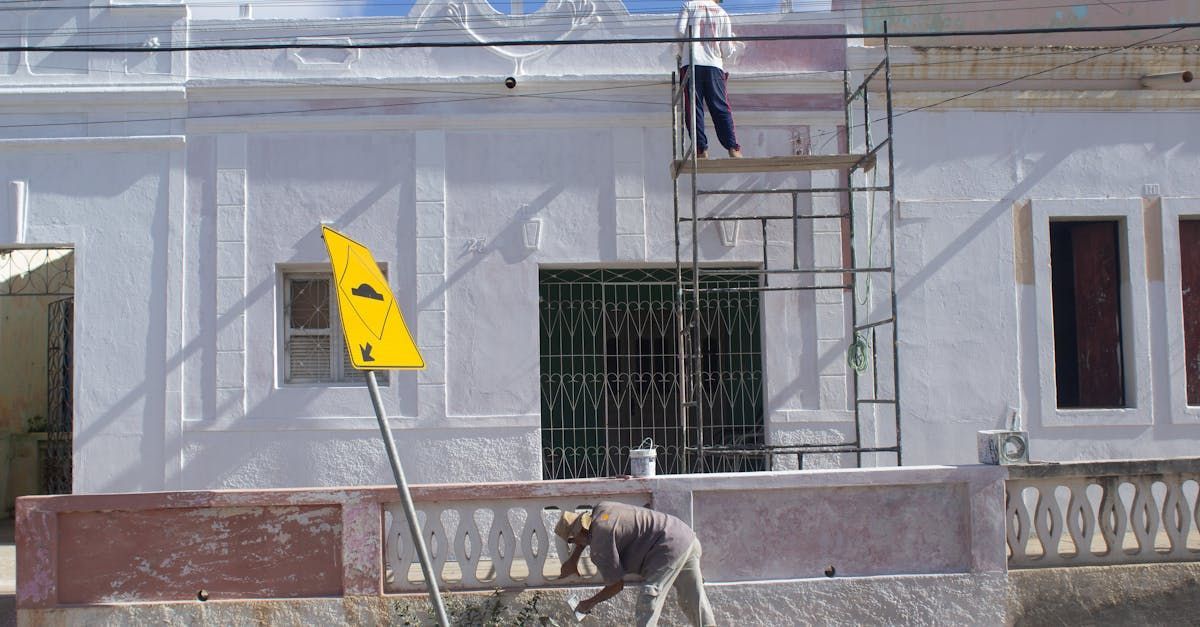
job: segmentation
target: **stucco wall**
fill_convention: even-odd
[[[163,413],[167,391],[165,367],[168,314],[166,296],[172,269],[168,215],[172,206],[182,206],[182,196],[172,197],[172,172],[180,172],[182,140],[152,138],[70,141],[9,140],[0,162],[7,175],[28,182],[29,208],[26,238],[30,241],[75,244],[75,332],[76,468],[78,486],[120,485],[130,489],[155,489],[163,487],[161,472],[165,432]]]
[[[522,62],[511,49],[428,49],[87,54],[5,58],[3,121],[13,127],[0,158],[5,177],[29,182],[27,240],[76,245],[76,490],[85,491],[387,483],[389,479],[366,390],[359,385],[288,385],[280,374],[282,273],[325,268],[318,228],[325,221],[372,247],[430,366],[420,373],[394,373],[382,392],[413,481],[539,478],[540,466],[536,272],[544,266],[667,266],[673,261],[668,115],[669,46],[546,49]],[[1083,113],[1069,109],[1065,95],[1052,112],[984,111],[917,112],[896,117],[901,380],[905,464],[973,462],[975,430],[998,427],[1013,406],[1032,430],[1034,457],[1058,459],[1177,455],[1195,448],[1197,415],[1180,401],[1171,222],[1195,212],[1197,148],[1185,133],[1200,116],[1188,111]],[[1085,216],[1093,206],[1127,224],[1132,408],[1113,412],[1059,413],[1049,398],[1044,224],[1053,215]],[[853,433],[843,297],[763,295],[764,421],[771,443],[838,441]],[[732,69],[740,138],[748,157],[836,151],[846,47],[842,41],[757,42]],[[739,16],[740,33],[838,32],[845,27],[837,16]],[[716,227],[700,231],[700,258],[724,264],[758,262],[762,235],[743,224],[735,247],[722,246]],[[322,32],[325,22],[229,21],[192,23],[196,44],[253,26],[257,36]],[[842,263],[839,226],[819,220],[801,229],[801,259],[816,266]],[[162,43],[180,38],[185,18],[179,8],[146,8],[127,13]],[[601,37],[631,32],[638,22],[619,11],[586,16],[573,33]],[[482,16],[464,22],[433,4],[418,7],[420,28],[498,27],[504,19]],[[700,211],[791,210],[786,197],[749,202],[706,197]],[[834,186],[837,175],[763,175],[766,186]],[[891,444],[890,416],[883,412],[862,433],[866,444]],[[790,236],[777,228],[766,235],[770,259],[790,261]],[[112,16],[75,11],[60,20],[106,28]],[[838,210],[841,200],[827,195],[801,200],[801,211]],[[371,40],[372,20],[346,20],[338,26]],[[537,220],[541,246],[527,249],[522,236]],[[805,462],[819,467],[854,462],[831,456]],[[639,35],[670,35],[665,22]],[[420,29],[397,33],[403,41],[419,41]],[[891,456],[866,456],[864,463],[891,464]],[[500,83],[510,73],[520,79],[512,91]],[[889,216],[877,201],[877,223]],[[734,176],[712,183],[737,187]]]
[[[1200,186],[1190,174],[1200,167],[1200,147],[1178,131],[1199,121],[1191,113],[1055,112],[971,112],[917,113],[898,118],[897,151],[899,283],[906,454],[912,459],[966,463],[974,458],[974,431],[1002,427],[1008,407],[1019,409],[1031,434],[1031,456],[1049,461],[1187,455],[1200,435],[1170,391],[1179,384],[1168,375],[1181,364],[1180,345],[1167,342],[1168,313],[1180,305],[1165,296],[1163,267],[1178,268],[1179,256],[1163,256],[1164,240],[1171,241],[1171,220],[1160,221],[1161,207],[1179,207],[1178,212],[1200,212]],[[1137,391],[1132,409],[1093,412],[1054,410],[1053,354],[1048,352],[1043,328],[1050,316],[1048,283],[1038,272],[1048,266],[1047,218],[1090,215],[1123,219],[1129,284],[1125,334],[1126,350],[1134,356],[1127,384]]]

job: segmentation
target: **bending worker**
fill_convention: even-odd
[[[732,112],[728,103],[726,86],[728,74],[724,69],[724,62],[739,53],[742,44],[730,41],[689,42],[686,49],[680,48],[676,56],[680,66],[680,75],[686,90],[685,117],[690,117],[692,89],[687,86],[689,64],[694,65],[696,77],[695,86],[696,103],[694,116],[696,156],[702,159],[708,156],[708,143],[704,128],[704,104],[708,106],[719,141],[727,150],[730,157],[738,158],[743,156],[736,138]],[[719,4],[719,0],[688,0],[678,16],[676,29],[678,37],[707,38],[733,37],[730,17]],[[688,119],[687,124],[690,130],[693,122]]]
[[[578,562],[585,547],[591,547],[591,557],[606,585],[595,595],[580,602],[575,610],[587,614],[598,604],[616,595],[624,588],[623,577],[627,574],[640,574],[644,579],[644,586],[636,602],[636,624],[640,626],[656,626],[669,589],[674,587],[680,604],[692,625],[707,627],[715,625],[713,614],[705,593],[700,565],[701,545],[691,528],[681,520],[668,514],[630,505],[605,501],[595,506],[591,513],[564,512],[554,532],[573,546],[572,553],[562,565],[560,576],[578,575]]]

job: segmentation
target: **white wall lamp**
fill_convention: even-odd
[[[522,225],[523,242],[526,250],[532,251],[540,249],[542,228],[542,219],[534,219],[526,222]]]
[[[27,203],[28,194],[26,181],[14,180],[9,183],[8,197],[10,210],[9,216],[8,233],[12,243],[19,244],[25,244]]]
[[[1180,71],[1175,72],[1143,76],[1140,80],[1141,87],[1148,89],[1179,90],[1196,89],[1197,85],[1194,81],[1194,75],[1192,71]]]

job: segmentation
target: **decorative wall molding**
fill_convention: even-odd
[[[1035,199],[1031,200],[1036,301],[1036,367],[1041,388],[1032,399],[1031,405],[1040,411],[1041,426],[1054,427],[1151,425],[1154,421],[1148,284],[1146,270],[1145,233],[1141,198],[1126,199]],[[1119,258],[1122,264],[1121,313],[1123,359],[1126,390],[1126,407],[1106,409],[1066,409],[1057,407],[1049,231],[1049,222],[1060,219],[1118,220],[1120,233]]]
[[[103,151],[126,152],[133,150],[145,151],[166,150],[182,150],[186,143],[186,135],[157,135],[153,136],[119,137],[80,137],[62,138],[0,139],[0,152],[58,152]]]
[[[559,41],[567,39],[581,26],[599,23],[602,19],[597,13],[595,4],[590,0],[552,0],[530,16],[511,16],[500,13],[486,3],[464,0],[442,4],[427,4],[418,21],[418,29],[436,18],[448,20],[477,42],[487,44],[491,38],[483,35],[483,30],[499,34],[499,39],[510,39],[518,26],[536,32],[538,38]],[[514,63],[513,76],[524,75],[524,63],[548,53],[553,46],[524,46],[509,48],[498,46],[489,46],[487,50],[498,56]]]
[[[441,130],[447,131],[476,130],[483,128],[530,129],[579,129],[581,117],[570,114],[487,114],[476,115],[447,114],[443,115],[389,115],[369,116],[339,115],[224,117],[190,119],[185,123],[188,134],[245,132],[249,133],[325,131]],[[737,122],[739,127],[762,126],[795,126],[806,122],[833,123],[841,114],[834,112],[821,112],[807,115],[803,112],[776,113],[772,112],[746,112],[738,114]],[[645,127],[670,128],[669,111],[645,113],[620,113],[587,116],[588,127],[601,128],[624,128]]]

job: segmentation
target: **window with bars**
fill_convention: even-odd
[[[698,455],[697,444],[703,442],[706,448],[754,449],[764,444],[762,370],[758,291],[711,292],[702,296],[699,308],[685,305],[684,320],[698,320],[702,355],[701,414],[680,406],[684,382],[679,367],[675,269],[543,270],[540,276],[540,377],[544,479],[610,476],[629,473],[628,451],[650,437],[658,447],[658,473],[761,470],[765,468],[761,455]],[[737,274],[702,280],[705,287],[757,287],[758,275]]]
[[[365,373],[354,368],[344,343],[332,274],[327,272],[291,272],[284,274],[283,322],[284,328],[284,382],[290,384],[344,383],[366,385]],[[388,375],[386,371],[379,371],[376,376],[379,385],[387,385]]]

